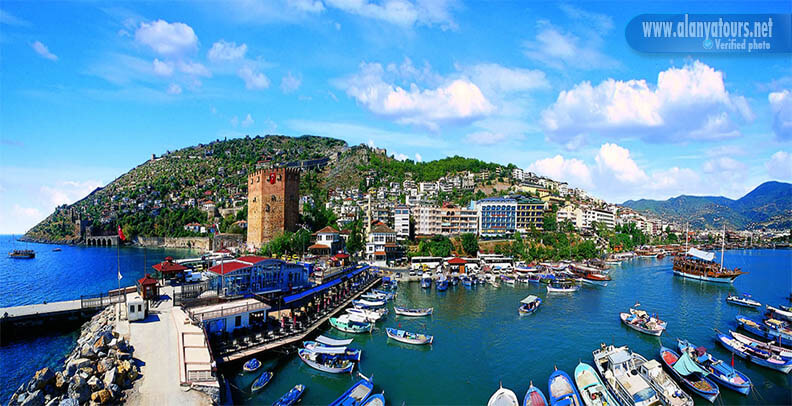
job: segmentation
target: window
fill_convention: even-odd
[[[235,319],[235,327],[240,327],[241,325],[241,316],[236,316]]]
[[[135,307],[134,305],[130,305],[129,313],[130,311],[130,313],[134,313],[135,311]]]
[[[142,312],[142,305],[140,304],[138,304],[138,312]]]

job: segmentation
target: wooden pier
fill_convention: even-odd
[[[313,333],[332,317],[345,309],[351,302],[359,297],[364,293],[381,282],[381,278],[376,277],[366,285],[323,317],[317,320],[302,332],[238,351],[220,356],[215,359],[218,365],[243,359],[259,353],[275,349],[284,346],[300,342]]]

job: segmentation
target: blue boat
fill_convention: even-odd
[[[781,346],[792,347],[792,340],[787,337],[779,331],[770,328],[762,323],[748,317],[741,315],[737,315],[736,318],[738,325],[746,331],[759,337],[774,341]]]
[[[386,405],[386,401],[384,395],[384,393],[382,393],[378,394],[372,395],[367,398],[362,405],[363,406],[384,406]]]
[[[547,399],[541,390],[534,386],[531,382],[528,390],[524,398],[523,406],[548,406]]]
[[[328,346],[315,341],[303,341],[304,348],[316,353],[320,353],[334,355],[339,359],[345,359],[353,361],[360,361],[363,352],[359,349],[344,347],[338,347]]]
[[[471,287],[473,284],[473,280],[469,277],[466,275],[462,277],[462,281],[463,285],[467,287]]]
[[[704,368],[710,371],[712,378],[718,383],[729,389],[733,390],[745,395],[749,395],[752,385],[751,381],[747,376],[721,360],[714,359],[706,350],[704,347],[697,347],[686,340],[678,339],[678,348],[682,354],[686,352]]]
[[[702,368],[685,352],[680,356],[671,349],[661,346],[660,353],[660,358],[664,364],[679,381],[694,393],[702,397],[711,402],[715,401],[719,394],[719,390],[718,385],[706,376],[711,374]]]
[[[436,288],[438,292],[445,291],[446,291],[448,287],[448,283],[447,280],[444,279],[440,281],[437,284]]]
[[[251,387],[251,392],[255,392],[261,389],[268,384],[271,380],[274,374],[271,371],[267,371],[261,374],[252,384]]]
[[[279,399],[273,403],[273,406],[291,406],[297,403],[303,395],[306,388],[303,384],[298,384],[285,394]]]
[[[332,402],[329,406],[362,406],[373,390],[373,383],[369,380],[364,378],[353,385],[338,398]]]
[[[529,295],[520,302],[521,304],[518,309],[519,315],[525,315],[533,313],[538,309],[542,302],[542,300],[538,297],[533,295]]]
[[[431,288],[432,279],[430,274],[426,273],[424,273],[421,278],[421,287],[427,289]]]
[[[718,342],[728,350],[734,354],[755,364],[779,371],[786,374],[792,371],[792,359],[784,358],[765,350],[743,344],[743,343],[731,337],[718,333]]]
[[[550,406],[579,406],[583,405],[580,395],[571,378],[563,371],[556,369],[550,376],[548,380],[548,390],[550,397]]]
[[[253,372],[259,369],[262,365],[262,364],[258,359],[254,358],[252,358],[243,365],[243,370],[246,372]]]

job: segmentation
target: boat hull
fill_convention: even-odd
[[[666,355],[669,354],[676,360],[674,362],[679,359],[679,355],[669,348],[661,347],[660,352],[660,358],[664,366],[670,371],[672,375],[688,389],[697,395],[713,403],[720,393],[717,385],[706,377],[701,379],[709,384],[714,389],[709,391],[699,389],[693,382],[681,375],[673,368],[673,364],[666,359]]]
[[[582,405],[580,394],[571,378],[564,371],[556,370],[551,375],[548,380],[548,388],[550,405]],[[564,392],[554,391],[553,388],[558,388],[564,386],[563,382],[564,380],[571,390],[572,391]]]
[[[403,316],[414,317],[422,317],[430,315],[433,313],[433,308],[421,309],[410,309],[398,307],[394,307],[395,314]]]
[[[723,347],[737,356],[757,365],[776,370],[786,374],[792,370],[792,360],[782,358],[783,362],[772,362],[760,357],[741,350],[731,343],[726,336],[722,334],[718,334],[717,340]]]
[[[653,330],[647,329],[639,325],[632,324],[627,320],[630,315],[629,313],[620,313],[620,318],[623,324],[632,329],[648,335],[656,336],[660,336],[664,330],[662,329],[657,330]]]
[[[274,403],[273,402],[273,406],[291,406],[297,404],[305,391],[305,386],[301,384],[298,384]]]
[[[363,333],[368,333],[372,331],[373,325],[370,323],[364,323],[356,324],[344,323],[335,318],[331,318],[330,323],[333,327],[343,332],[358,334]]]
[[[432,344],[433,340],[433,336],[429,335],[415,334],[406,332],[390,328],[386,328],[386,332],[388,337],[396,341],[408,344],[417,345],[421,345]],[[410,337],[410,334],[412,334],[416,337]],[[405,333],[400,335],[400,332]]]
[[[298,350],[298,354],[302,361],[306,364],[313,368],[323,372],[331,373],[335,374],[346,373],[352,372],[355,366],[355,363],[350,361],[344,362],[343,361],[342,366],[336,367],[329,366],[315,361],[309,358],[308,355],[309,351],[304,349]]]
[[[366,379],[362,379],[353,385],[338,398],[332,402],[329,406],[358,406],[362,405],[373,390],[373,383]]]
[[[712,358],[703,364],[699,362],[701,367],[710,371],[713,379],[719,384],[729,389],[740,393],[744,395],[748,395],[752,386],[750,379],[746,375],[722,362]],[[678,340],[678,350],[685,351],[689,348],[697,348],[688,342]],[[738,383],[729,378],[730,375],[738,379],[743,383]]]
[[[686,273],[676,270],[674,270],[674,275],[689,279],[702,281],[715,283],[728,284],[732,284],[738,275],[727,277],[722,278],[710,277],[702,275]]]
[[[549,406],[547,399],[542,391],[534,386],[532,384],[529,388],[523,401],[523,406]]]

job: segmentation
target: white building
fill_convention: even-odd
[[[396,235],[398,241],[404,241],[409,239],[410,217],[410,208],[406,205],[396,205],[394,209],[394,224]]]

